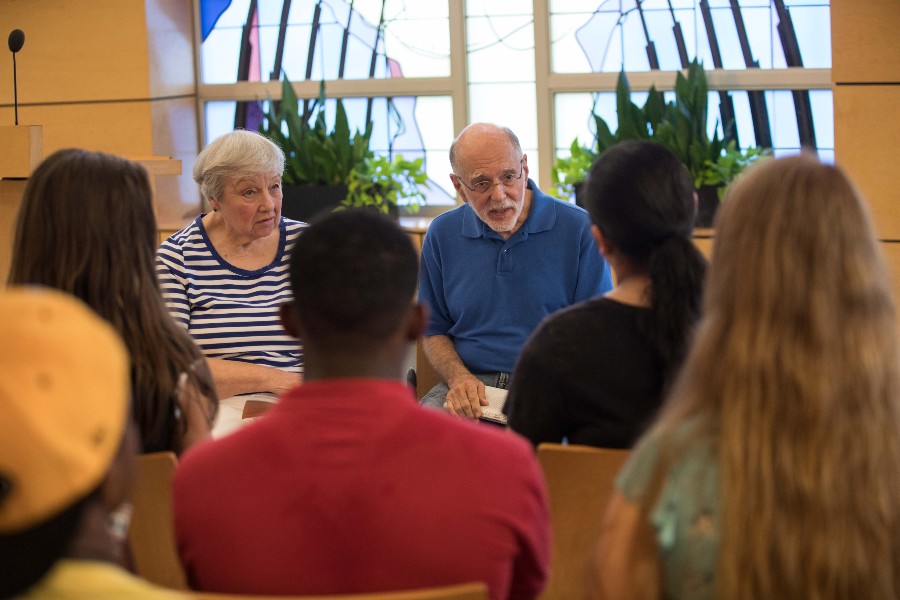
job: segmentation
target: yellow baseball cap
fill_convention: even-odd
[[[128,353],[116,331],[78,299],[60,292],[40,287],[13,287],[0,293],[0,533],[13,533],[28,529],[56,515],[99,485],[115,457],[123,435],[130,404],[130,378]]]

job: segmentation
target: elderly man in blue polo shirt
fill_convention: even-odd
[[[545,316],[572,304],[606,292],[612,288],[611,272],[596,247],[586,212],[575,205],[556,200],[540,191],[529,177],[528,162],[517,137],[510,129],[487,123],[473,123],[464,129],[450,147],[451,179],[464,204],[435,218],[425,235],[420,269],[419,296],[431,306],[431,317],[423,342],[424,352],[442,381],[423,397],[422,404],[472,418],[481,416],[481,406],[486,406],[485,385],[506,388],[518,354],[530,334]]]

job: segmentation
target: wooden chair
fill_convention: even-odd
[[[187,589],[185,575],[179,561],[175,542],[172,507],[172,479],[178,461],[173,452],[158,452],[139,456],[139,472],[137,485],[132,501],[134,509],[129,532],[128,543],[132,566],[137,575],[160,586],[183,590]]]
[[[599,536],[605,509],[614,488],[614,479],[629,455],[629,450],[606,449],[583,446],[543,443],[538,446],[537,455],[547,483],[554,532],[549,582],[539,600],[568,600],[585,598],[589,573],[588,565]]]
[[[420,400],[436,385],[441,381],[440,377],[430,364],[425,354],[421,337],[417,340],[416,347],[416,380],[417,398]]]
[[[262,596],[221,594],[194,592],[187,597],[194,600],[488,600],[488,586],[483,583],[468,583],[455,585],[402,591],[336,595],[296,596]]]

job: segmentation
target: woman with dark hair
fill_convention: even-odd
[[[840,168],[820,163],[816,156],[794,156],[756,165],[732,185],[717,218],[717,231],[701,319],[688,357],[659,418],[634,450],[617,481],[596,562],[602,598],[739,599],[781,598],[894,600],[900,596],[900,364],[898,360],[896,311],[887,270],[864,203]]]
[[[535,443],[562,442],[613,448],[629,448],[658,410],[666,388],[682,362],[693,325],[698,318],[705,261],[690,239],[695,213],[694,189],[688,171],[671,152],[656,143],[637,141],[618,144],[599,156],[588,176],[585,202],[593,224],[592,230],[600,250],[616,275],[616,287],[604,296],[583,302],[549,316],[530,338],[518,359],[505,408],[511,428]]]
[[[131,357],[133,413],[140,430],[143,452],[170,450],[180,453],[193,443],[208,437],[217,406],[214,384],[204,359],[188,334],[172,320],[162,300],[155,269],[155,252],[158,236],[147,172],[140,165],[112,155],[68,148],[52,154],[41,163],[30,178],[23,197],[14,241],[9,283],[43,285],[67,292],[81,299],[115,327],[126,343]]]

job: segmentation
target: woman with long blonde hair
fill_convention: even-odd
[[[888,276],[865,206],[842,171],[805,155],[770,161],[751,170],[733,186],[719,216],[702,317],[692,349],[664,411],[619,476],[596,560],[598,590],[604,598],[720,598],[893,599],[900,596],[900,400],[895,311]]]

